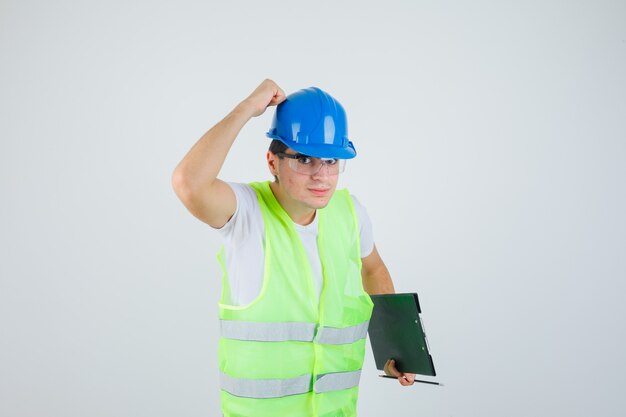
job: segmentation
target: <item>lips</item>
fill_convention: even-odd
[[[313,194],[317,196],[323,196],[328,194],[330,190],[331,189],[325,188],[310,188],[309,191]]]

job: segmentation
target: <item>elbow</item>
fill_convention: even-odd
[[[180,200],[184,203],[190,199],[193,194],[193,188],[189,180],[189,177],[178,166],[174,171],[171,178],[171,184],[174,191]]]
[[[179,199],[189,210],[193,210],[199,203],[202,204],[206,201],[207,197],[212,194],[212,187],[213,183],[204,183],[197,178],[197,176],[192,175],[179,167],[177,167],[172,174],[171,181],[172,188]]]

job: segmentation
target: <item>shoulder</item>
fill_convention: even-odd
[[[348,189],[344,188],[336,191],[336,194],[341,195],[345,201],[348,201],[354,209],[356,215],[359,219],[359,222],[362,224],[361,219],[368,217],[366,209],[357,197],[349,192]]]
[[[351,194],[349,194],[350,197],[354,206],[355,210],[357,213],[365,211],[365,208],[355,195]]]
[[[370,218],[364,205],[359,201],[357,197],[352,194],[348,195],[352,201],[355,213],[359,221],[360,228],[362,229],[364,225],[368,225],[371,224]]]
[[[356,215],[358,219],[360,236],[361,256],[362,258],[366,257],[372,253],[374,246],[373,225],[365,207],[354,195],[350,194]]]

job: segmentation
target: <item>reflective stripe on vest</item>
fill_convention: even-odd
[[[221,372],[220,375],[221,389],[231,394],[239,397],[256,398],[274,398],[305,393],[310,391],[311,375],[304,375],[296,378],[280,379],[254,379],[234,378]]]
[[[359,383],[361,372],[360,371],[329,373],[318,376],[312,388],[311,387],[312,374],[307,374],[299,377],[282,379],[257,379],[235,378],[229,376],[220,372],[221,389],[231,394],[239,397],[256,398],[275,398],[306,393],[312,391],[316,393],[321,393],[341,390],[356,387]]]
[[[366,337],[369,321],[357,325],[344,328],[322,327],[315,333],[316,323],[288,322],[250,322],[227,320],[220,320],[221,336],[226,338],[233,339],[251,341],[282,342],[280,341],[314,341],[321,344],[350,344]]]
[[[321,327],[314,340],[318,343],[325,344],[349,344],[365,338],[366,336],[369,324],[369,320],[357,325],[343,328]]]
[[[319,375],[315,384],[314,389],[315,393],[320,393],[341,390],[351,388],[358,385],[360,379],[361,371],[346,372],[341,372]]]
[[[263,248],[263,287],[255,301],[245,305],[233,305],[225,251],[220,252],[223,288],[220,303],[219,367],[221,379],[220,398],[224,417],[254,416],[259,417],[291,416],[298,417],[329,416],[355,416],[359,382],[366,346],[367,329],[373,305],[369,296],[363,289],[358,216],[348,190],[337,190],[325,208],[317,210],[318,232],[316,241],[324,286],[320,294],[314,284],[313,268],[295,224],[277,200],[268,182],[249,184],[255,191],[263,221],[264,241],[256,243]]]
[[[312,341],[314,337],[316,324],[312,323],[288,322],[277,322],[273,323],[263,322],[249,322],[229,320],[220,320],[221,336],[227,338],[232,339],[254,341],[281,342],[279,341]]]

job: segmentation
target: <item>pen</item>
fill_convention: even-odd
[[[415,379],[414,382],[417,382],[429,384],[441,386],[445,386],[441,383],[440,383],[432,381],[421,380]],[[387,378],[397,379],[398,378],[393,376],[387,375],[379,375],[380,377]],[[405,379],[407,378],[405,377],[404,377]]]

